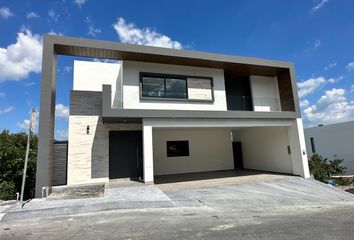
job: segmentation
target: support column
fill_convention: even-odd
[[[153,141],[152,130],[152,126],[148,124],[143,120],[143,164],[144,168],[143,170],[144,182],[147,183],[153,183],[154,181],[153,160]]]
[[[41,80],[40,99],[39,129],[38,138],[37,166],[36,175],[36,186],[35,197],[42,197],[42,188],[47,186],[47,193],[51,193],[52,179],[52,168],[53,154],[54,132],[55,105],[56,91],[56,55],[54,52],[54,47],[53,43],[50,39],[50,36],[45,36],[43,42],[42,72]]]
[[[308,163],[308,159],[306,149],[305,139],[304,135],[302,119],[301,118],[297,118],[296,120],[295,118],[293,125],[288,128],[288,133],[289,141],[291,152],[291,157],[293,170],[293,174],[295,175],[299,175],[305,178],[309,178],[310,176]]]

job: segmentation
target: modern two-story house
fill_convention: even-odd
[[[294,69],[292,63],[268,60],[145,46],[56,36],[45,36],[44,41],[41,93],[36,195],[41,196],[43,186],[50,192],[53,178],[53,146],[54,126],[56,55],[64,55],[119,60],[115,63],[75,61],[73,71],[73,89],[70,94],[70,109],[68,139],[67,170],[67,184],[75,184],[105,182],[119,178],[135,178],[147,183],[153,183],[156,176],[163,175],[228,170],[240,168],[284,173],[309,177],[306,149],[295,81]]]

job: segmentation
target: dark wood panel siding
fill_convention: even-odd
[[[279,91],[281,107],[282,111],[295,111],[295,106],[294,102],[293,93],[291,82],[290,75],[288,71],[285,71],[277,75],[278,81]]]

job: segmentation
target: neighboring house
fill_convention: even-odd
[[[42,188],[48,186],[49,192],[52,185],[53,173],[53,143],[54,127],[56,55],[66,55],[95,58],[107,58],[121,61],[113,63],[74,61],[73,91],[71,91],[68,142],[67,184],[77,184],[108,181],[115,178],[139,178],[146,183],[154,183],[154,176],[161,175],[235,169],[242,168],[285,173],[309,177],[306,149],[292,63],[252,58],[248,58],[190,51],[54,36],[45,36],[42,72],[38,154],[36,196],[41,196]]]
[[[316,153],[326,158],[331,159],[343,159],[343,166],[347,167],[346,174],[354,175],[354,121],[346,122],[328,125],[322,125],[305,129],[305,136],[307,149],[310,156]]]

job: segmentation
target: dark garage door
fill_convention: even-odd
[[[142,131],[109,131],[109,175],[110,179],[119,178],[135,178],[142,177],[143,170],[142,153]]]

